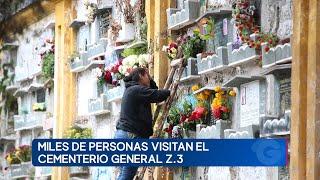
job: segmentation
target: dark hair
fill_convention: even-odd
[[[133,69],[130,74],[123,79],[125,83],[126,82],[133,81],[139,82],[140,78],[140,75],[144,76],[147,72],[145,68],[138,67],[138,68]]]

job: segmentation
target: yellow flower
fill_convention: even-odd
[[[7,160],[9,164],[11,164],[13,159],[12,160],[11,156],[8,156]]]
[[[236,97],[236,92],[233,90],[232,89],[229,93],[229,95],[234,97],[235,95]]]
[[[222,94],[220,93],[215,93],[215,97],[218,98],[222,98]]]
[[[201,87],[197,84],[192,86],[192,90],[193,92],[199,90],[200,88]]]
[[[214,86],[214,91],[216,92],[220,92],[222,90],[220,86],[216,86],[215,88]]]
[[[18,156],[20,155],[20,151],[19,150],[15,152],[15,155]]]
[[[202,101],[206,99],[205,98],[203,94],[202,93],[198,93],[197,95],[197,99]]]
[[[211,103],[212,108],[220,108],[222,104],[221,98],[214,98],[212,104]]]

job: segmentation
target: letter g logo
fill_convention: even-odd
[[[273,140],[269,140],[267,141],[258,141],[253,144],[251,148],[256,154],[258,159],[263,165],[267,165],[268,166],[273,165],[277,163],[281,160],[281,157],[285,156],[285,150],[284,152],[279,143],[279,142]]]

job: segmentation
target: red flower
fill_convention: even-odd
[[[181,123],[186,122],[184,121],[188,118],[184,115],[181,115],[179,123]]]
[[[203,107],[197,107],[196,106],[195,111],[202,116],[205,112],[205,108]]]
[[[271,49],[267,46],[265,48],[266,53],[267,52]]]
[[[221,109],[213,109],[212,111],[214,118],[219,119],[221,118],[221,114],[222,114],[220,110]]]
[[[164,131],[170,134],[172,134],[173,126],[174,125],[170,124],[169,127],[164,129]]]
[[[104,78],[106,82],[106,83],[111,84],[112,84],[112,76],[110,71],[105,71],[104,74]]]
[[[221,105],[220,110],[225,113],[228,112],[228,108],[224,106],[222,106]]]
[[[172,47],[176,49],[178,48],[177,44],[172,42],[171,44],[170,42],[169,49],[171,49]]]

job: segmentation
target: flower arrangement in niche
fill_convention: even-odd
[[[124,17],[124,21],[127,23],[134,23],[134,20],[135,14],[140,12],[143,7],[143,1],[141,0],[137,0],[134,5],[133,3],[132,5],[131,0],[116,0],[115,3],[116,6],[123,15]]]
[[[112,75],[110,71],[102,66],[101,66],[99,67],[98,67],[92,70],[92,73],[97,77],[98,83],[99,86],[103,86],[105,84],[112,84]]]
[[[116,20],[112,19],[110,23],[109,30],[111,32],[110,37],[107,37],[114,41],[116,40],[119,35],[119,33],[122,28],[122,27]]]
[[[92,3],[88,0],[85,0],[84,4],[87,11],[87,22],[90,23],[94,22],[94,21],[96,17],[98,8],[97,5],[98,4]]]
[[[54,59],[55,45],[53,40],[47,39],[43,44],[39,50],[40,52],[41,61],[42,73],[46,79],[49,79],[54,77]]]
[[[215,93],[211,106],[212,114],[214,118],[214,119],[218,119],[227,120],[230,118],[230,114],[232,107],[231,101],[231,97],[237,96],[234,90],[223,90],[220,86],[216,86],[214,89]]]
[[[167,120],[167,124],[164,130],[171,137],[176,137],[179,135],[175,134],[174,136],[174,129],[178,127],[178,129],[181,129],[194,131],[196,130],[196,126],[197,124],[201,124],[205,118],[208,112],[208,109],[204,106],[202,106],[198,105],[198,106],[194,108],[190,102],[186,100],[184,100],[181,107],[179,109],[178,105],[173,106],[170,108]]]
[[[34,103],[32,106],[32,110],[35,111],[46,111],[46,107],[45,103]]]
[[[178,46],[175,42],[171,42],[168,46],[165,47],[165,50],[167,54],[167,57],[171,60],[172,60],[176,58],[178,53]]]
[[[9,151],[5,157],[5,158],[9,165],[15,164],[19,164],[21,163],[20,159],[16,156],[16,152],[15,154],[16,149],[13,149]]]
[[[145,45],[133,48],[128,48],[124,49],[124,50],[121,54],[121,56],[126,57],[130,56],[131,55],[137,55],[146,54],[148,50],[147,44],[145,44]]]
[[[256,8],[252,5],[251,5],[249,0],[236,0],[233,4],[234,9],[233,14],[233,18],[235,19],[237,30],[237,34],[238,36],[237,41],[241,40],[241,42],[246,43],[251,48],[255,48],[256,50],[260,50],[261,48],[261,44],[264,42],[268,43],[265,50],[268,52],[270,48],[275,46],[279,43],[279,39],[275,34],[271,33],[266,33],[260,32],[259,27],[255,24],[255,20],[254,17]],[[250,39],[250,34],[251,34],[253,33],[257,34],[257,36],[256,40],[254,40]],[[260,54],[260,59],[261,61],[262,57]]]
[[[120,65],[118,69],[120,74],[124,77],[125,76],[129,75],[130,72],[134,69],[138,67],[148,67],[149,61],[148,63],[149,57],[149,55],[147,54],[143,54],[139,55],[131,55],[123,59],[122,64],[123,65]]]
[[[149,55],[147,54],[141,54],[139,55],[131,55],[127,57],[122,60],[119,60],[113,64],[112,64],[107,67],[103,68],[103,66],[96,68],[93,70],[93,74],[97,77],[98,81],[98,85],[103,86],[101,85],[106,84],[119,85],[121,80],[126,76],[128,76],[130,72],[134,69],[138,67],[143,67],[147,68],[149,63],[148,61],[149,59]]]
[[[22,145],[17,148],[13,149],[7,154],[5,158],[10,165],[15,164],[20,164],[22,162],[27,162],[31,161],[31,147],[28,145]]]
[[[204,90],[196,94],[195,93],[195,97],[196,97],[198,101],[207,101],[211,95],[212,93],[212,91],[207,89],[205,90]],[[192,92],[194,92],[200,89],[202,87],[198,84],[194,85],[191,88]]]
[[[192,36],[188,36],[184,35],[185,36],[181,36],[177,39],[177,43],[179,46],[181,45],[184,58],[187,59],[191,57],[196,57],[197,54],[203,52],[205,48],[205,40],[201,39],[200,34],[198,31],[194,31],[193,35]]]
[[[214,38],[215,34],[214,30],[215,26],[214,25],[214,19],[212,18],[202,18],[198,24],[198,28],[196,28],[193,32],[199,36],[202,40],[208,40]]]
[[[19,158],[21,162],[27,162],[31,161],[31,146],[27,145],[23,145],[21,146],[20,146],[17,148],[15,153],[18,158]]]
[[[65,138],[76,139],[85,139],[92,138],[92,129],[90,128],[82,128],[78,126],[74,126],[70,128],[65,132]]]

